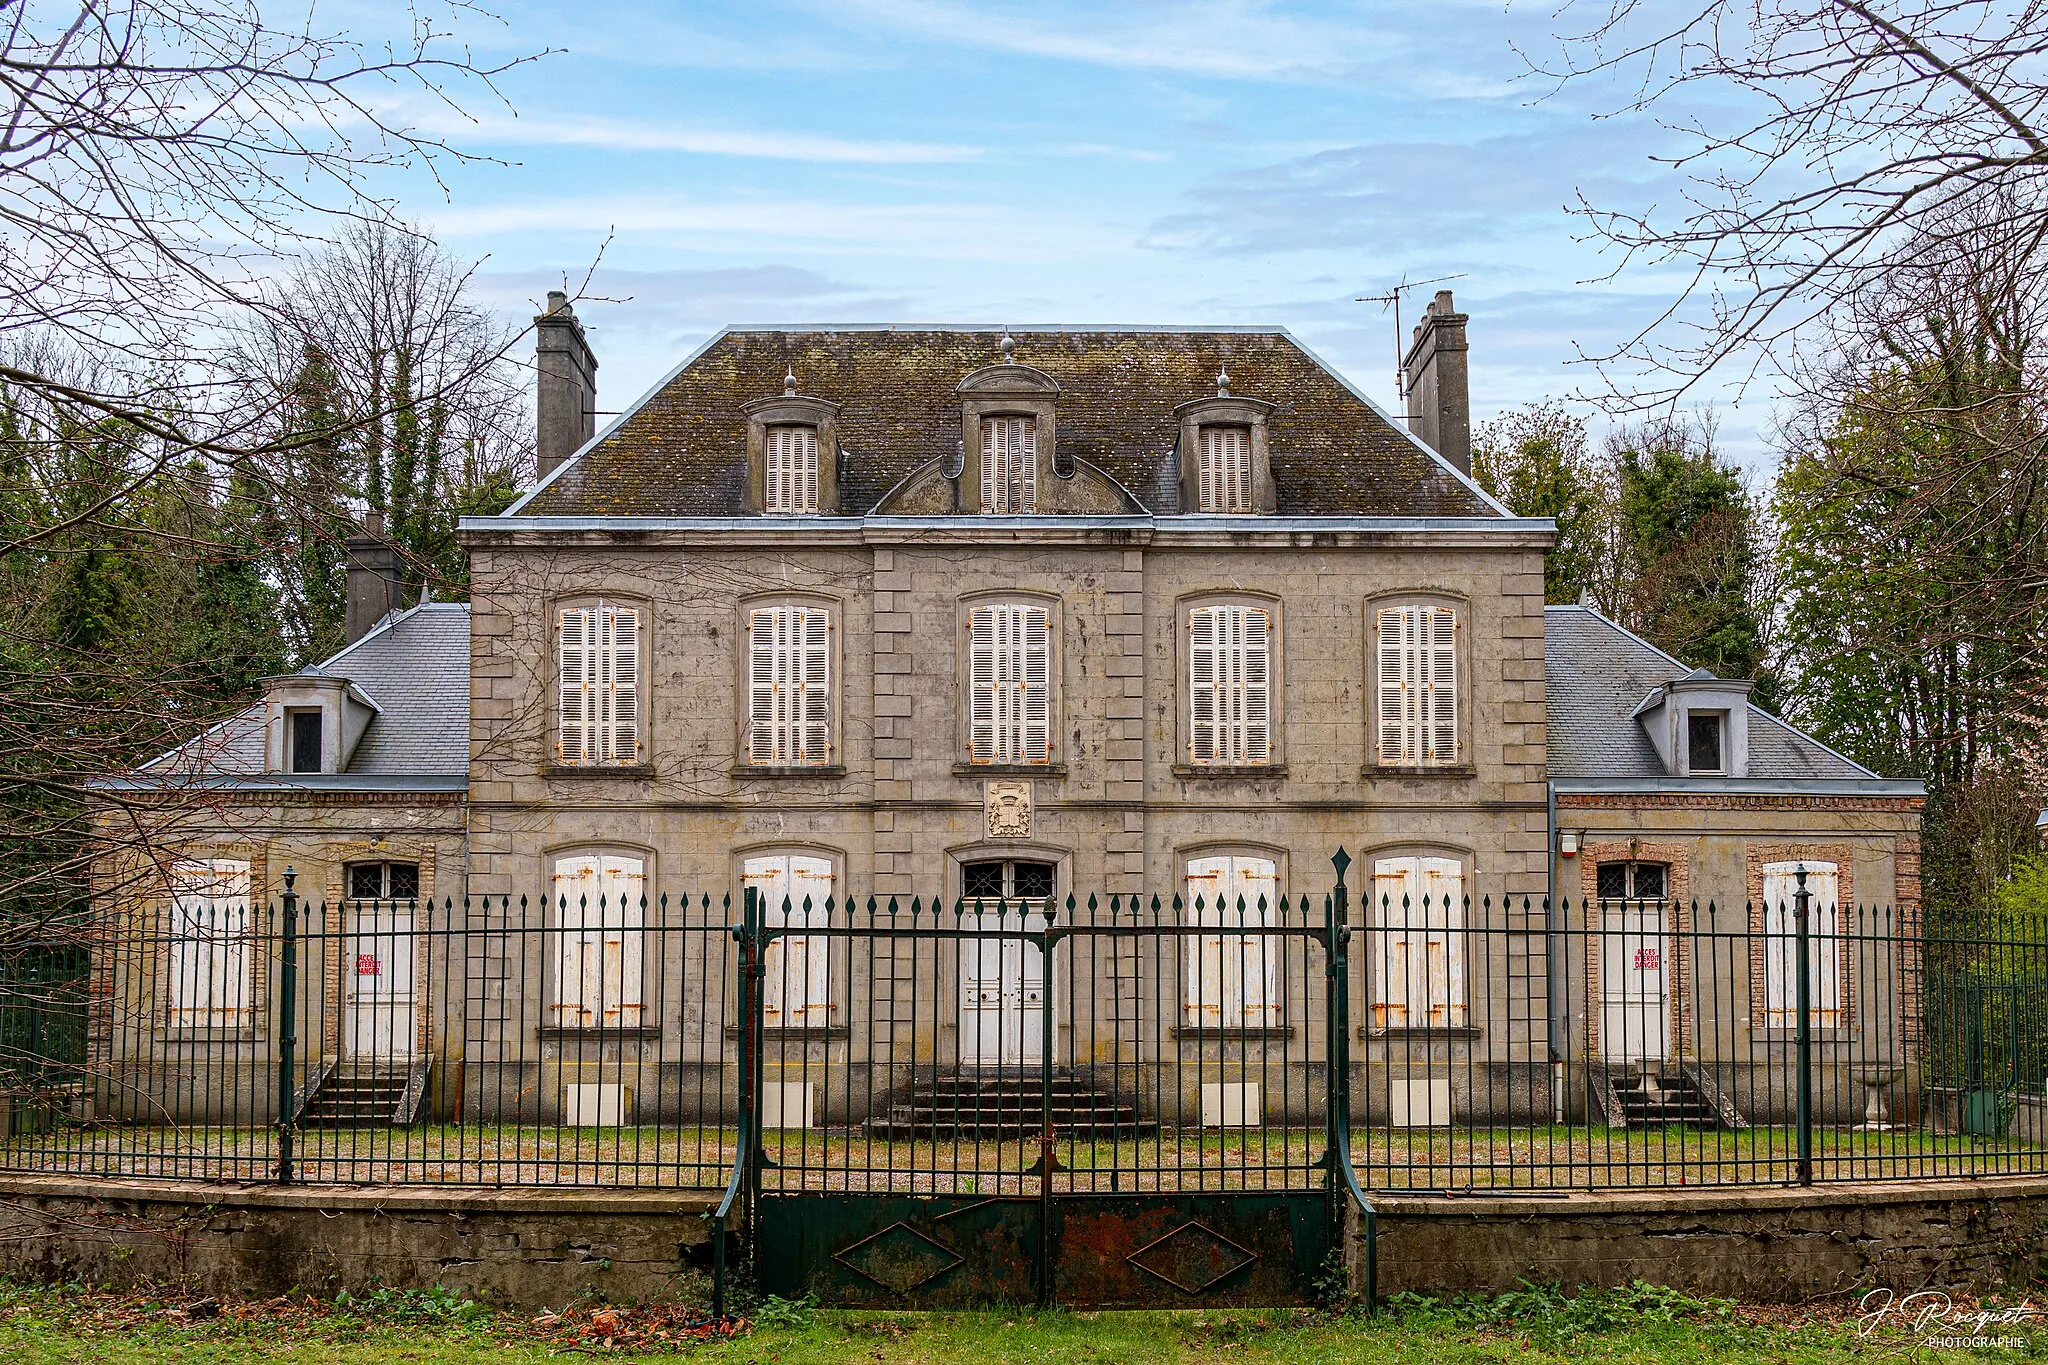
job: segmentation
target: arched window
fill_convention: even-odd
[[[832,1021],[830,938],[786,931],[771,940],[764,957],[763,1018],[766,1027],[827,1027]],[[835,886],[834,865],[829,858],[805,853],[767,853],[746,857],[742,870],[743,887],[756,891],[765,927],[797,931],[827,925]]]
[[[554,864],[551,899],[556,943],[550,1016],[556,1027],[588,1029],[638,1027],[642,1022],[644,992],[643,943],[645,908],[644,861],[636,855],[593,852],[561,856]]]
[[[1249,932],[1270,925],[1279,913],[1279,888],[1276,863],[1268,857],[1214,854],[1191,859],[1186,863],[1184,905],[1188,925],[1202,929],[1201,935],[1188,939],[1186,1021],[1189,1026],[1208,1030],[1278,1026],[1281,1018],[1275,937]]]

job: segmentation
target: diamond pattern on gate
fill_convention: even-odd
[[[899,1221],[835,1254],[832,1258],[873,1282],[901,1294],[933,1280],[963,1262],[963,1258],[948,1247]]]
[[[1202,1293],[1258,1259],[1257,1254],[1196,1221],[1190,1221],[1125,1257],[1126,1262],[1192,1296]]]

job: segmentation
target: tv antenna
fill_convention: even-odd
[[[1385,293],[1356,297],[1355,302],[1380,302],[1384,308],[1391,307],[1393,314],[1394,359],[1398,398],[1405,403],[1408,393],[1408,373],[1404,360],[1404,340],[1400,313],[1402,293],[1407,290],[1466,277],[1464,272],[1418,281],[1409,281],[1405,277]]]

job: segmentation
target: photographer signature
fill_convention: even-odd
[[[1885,1322],[1906,1323],[1915,1334],[1939,1333],[1950,1336],[1973,1337],[1986,1335],[1988,1328],[2048,1318],[2048,1310],[2034,1305],[2029,1300],[2010,1307],[1957,1308],[1947,1293],[1933,1289],[1901,1295],[1886,1287],[1868,1292],[1860,1302],[1859,1335],[1870,1336]]]

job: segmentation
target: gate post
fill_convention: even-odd
[[[1798,1182],[1803,1186],[1813,1184],[1812,1129],[1811,948],[1809,922],[1809,893],[1806,888],[1807,871],[1802,864],[1795,869],[1796,957],[1797,982],[1795,992],[1797,1013],[1795,1054],[1798,1071],[1796,1086],[1797,1161]]]
[[[293,1139],[294,1135],[297,959],[297,899],[295,891],[296,871],[288,866],[285,871],[282,901],[280,1019],[277,1085],[277,1182],[291,1184],[294,1172]]]
[[[1041,1040],[1040,1072],[1041,1100],[1040,1216],[1037,1255],[1040,1305],[1049,1305],[1053,1300],[1051,1239],[1053,1214],[1053,1176],[1058,1164],[1055,1153],[1056,1140],[1052,1120],[1055,977],[1054,958],[1056,901],[1048,896],[1043,917],[1044,925],[1040,934],[1041,992],[1040,1008]],[[1029,921],[1020,917],[1020,929]]]

